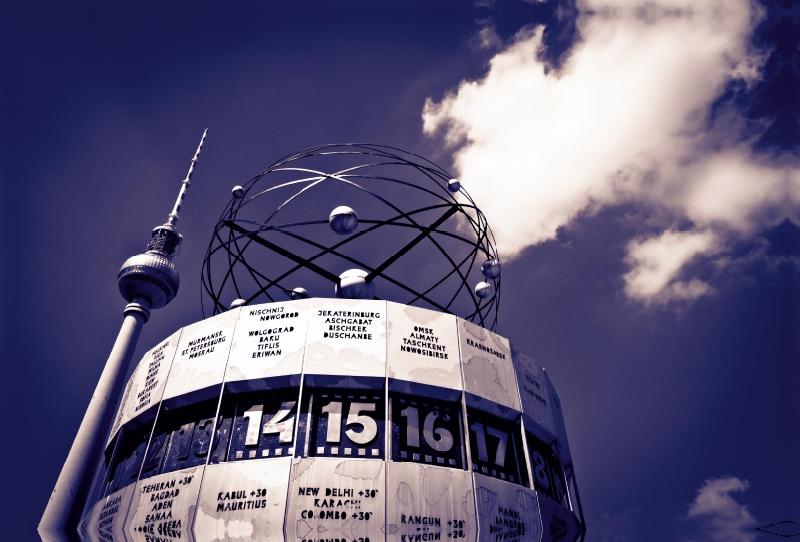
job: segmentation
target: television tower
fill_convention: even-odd
[[[128,259],[118,273],[118,284],[121,295],[129,302],[124,311],[124,318],[120,331],[107,361],[38,527],[39,534],[44,542],[64,542],[77,539],[76,528],[92,482],[92,474],[102,452],[103,437],[108,433],[125,376],[143,326],[149,319],[151,310],[164,307],[176,296],[179,285],[179,274],[171,259],[179,252],[182,239],[175,226],[208,130],[205,129],[186,176],[182,183],[178,197],[166,223],[155,228],[145,251]]]

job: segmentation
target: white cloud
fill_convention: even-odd
[[[736,492],[744,492],[749,486],[748,482],[735,477],[726,477],[719,479],[707,479],[698,491],[694,500],[690,505],[686,517],[700,521],[700,526],[703,538],[699,540],[707,540],[715,542],[752,542],[758,534],[754,531],[756,520],[748,510],[747,506],[737,502],[730,494]]]
[[[655,2],[590,0],[582,3],[580,25],[582,38],[559,73],[548,70],[540,58],[542,28],[521,32],[514,43],[492,58],[487,75],[481,81],[466,81],[437,103],[428,98],[422,115],[426,134],[442,134],[447,145],[455,147],[454,158],[460,180],[486,214],[506,260],[516,257],[525,247],[556,238],[557,231],[581,214],[614,204],[633,203],[651,211],[663,234],[630,243],[626,292],[638,299],[649,300],[693,299],[710,291],[707,285],[696,279],[680,277],[685,264],[695,257],[721,255],[730,236],[752,235],[769,220],[792,216],[800,197],[800,177],[795,170],[757,158],[739,138],[744,121],[731,112],[720,112],[713,127],[707,121],[711,104],[733,79],[754,83],[763,57],[749,49],[750,34],[762,15],[757,5],[747,0],[681,2],[673,0]],[[674,228],[676,224],[692,224],[687,233],[679,236]]]
[[[685,232],[667,231],[656,237],[632,240],[628,246],[628,261],[633,269],[625,275],[626,293],[630,296],[647,302],[654,301],[681,299],[694,299],[708,292],[711,288],[708,284],[697,279],[686,281],[676,280],[683,266],[697,256],[717,252],[717,237],[711,232]]]

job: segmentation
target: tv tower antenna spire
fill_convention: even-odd
[[[151,310],[163,307],[176,296],[179,284],[179,274],[171,259],[179,252],[182,238],[175,229],[181,207],[208,131],[206,128],[183,183],[177,199],[166,223],[155,228],[144,253],[133,256],[124,263],[118,274],[118,284],[121,295],[129,302],[124,311],[125,316],[119,333],[105,366],[39,525],[38,532],[44,542],[64,542],[78,540],[77,526],[92,482],[93,467],[99,461],[105,437],[109,430],[125,376],[143,326],[149,319]]]
[[[179,194],[172,211],[169,216],[167,224],[174,227],[179,217],[179,212],[190,183],[195,166],[198,161],[208,130],[207,128],[203,134],[200,143],[192,160],[185,179],[183,180]]]

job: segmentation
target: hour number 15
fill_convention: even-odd
[[[358,433],[353,429],[348,429],[345,433],[352,443],[363,445],[370,443],[377,436],[378,430],[376,421],[368,415],[361,414],[364,412],[376,412],[376,403],[362,403],[352,402],[349,408],[349,413],[346,420],[346,426],[360,425],[362,429]],[[331,401],[320,410],[328,416],[326,442],[334,444],[340,443],[341,437],[342,415],[342,401]]]

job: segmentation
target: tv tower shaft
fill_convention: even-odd
[[[207,133],[207,128],[202,137],[173,209],[164,225],[155,228],[145,253],[134,256],[124,263],[118,275],[119,291],[129,303],[124,310],[124,318],[120,331],[107,361],[38,527],[39,534],[44,542],[65,542],[78,540],[77,525],[92,483],[93,473],[103,451],[103,444],[113,419],[117,401],[143,326],[149,319],[151,309],[163,307],[173,299],[177,292],[179,281],[177,270],[170,260],[177,252],[181,239],[174,227]]]

